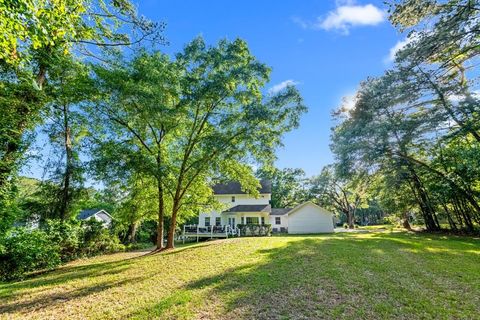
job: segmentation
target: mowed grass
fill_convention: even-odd
[[[165,253],[148,255],[144,252],[114,254],[71,263],[57,270],[21,282],[0,284],[0,318],[79,319],[127,319],[392,319],[478,319],[480,315],[480,239],[387,232],[337,234],[316,236],[291,236],[260,238],[242,238],[214,241],[191,245]]]

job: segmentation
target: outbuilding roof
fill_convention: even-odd
[[[103,212],[109,216],[111,216],[105,210],[101,209],[89,209],[85,210],[82,210],[77,217],[78,219],[83,220],[87,219],[99,212]]]
[[[270,205],[268,204],[261,204],[259,205],[238,205],[231,208],[223,212],[226,212],[224,213],[243,212],[269,212],[272,210]]]
[[[215,194],[246,194],[246,192],[242,190],[240,182],[232,181],[230,182],[217,184],[213,186],[214,195]],[[259,189],[259,193],[262,194],[270,194],[271,192],[271,181],[269,180],[261,180],[260,182],[261,186]]]
[[[272,208],[270,214],[273,215],[284,215],[289,213],[293,208]]]

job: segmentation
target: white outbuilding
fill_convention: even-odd
[[[329,233],[334,232],[333,213],[326,210],[311,202],[305,202],[291,209],[272,209],[272,212],[270,216],[270,222],[272,225],[273,232],[287,232],[290,234],[302,234],[325,233]]]
[[[102,223],[105,228],[109,228],[111,224],[113,219],[111,215],[105,210],[101,209],[90,209],[88,210],[82,210],[79,214],[77,218],[80,220],[88,220],[93,219]]]

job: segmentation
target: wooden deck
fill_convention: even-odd
[[[182,238],[184,243],[186,238],[197,238],[197,243],[200,238],[223,238],[236,237],[240,236],[240,231],[237,227],[233,227],[229,225],[219,226],[215,226],[201,227],[197,225],[185,225],[183,229]]]

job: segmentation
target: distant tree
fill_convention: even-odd
[[[82,141],[87,135],[87,120],[80,107],[82,103],[92,98],[93,92],[88,73],[88,69],[85,65],[70,58],[66,57],[59,65],[51,68],[48,91],[52,101],[48,103],[45,115],[49,119],[42,129],[48,137],[50,144],[54,150],[52,158],[47,160],[46,167],[50,180],[58,185],[56,195],[55,216],[63,220],[71,218],[73,202],[79,197],[84,179],[85,166],[80,159]]]
[[[293,207],[299,204],[305,200],[307,190],[306,189],[305,184],[306,180],[305,173],[302,169],[295,169],[291,168],[279,169],[275,168],[267,169],[265,168],[256,173],[260,178],[269,179],[272,185],[272,190],[271,205],[275,208],[284,208]]]
[[[155,181],[146,177],[141,177],[133,176],[127,186],[122,186],[122,193],[126,195],[121,200],[118,209],[116,210],[115,217],[118,222],[126,228],[124,239],[126,242],[133,243],[137,241],[137,232],[141,226],[142,222],[146,220],[154,220],[156,215],[156,190]]]
[[[312,177],[309,181],[309,192],[308,197],[313,201],[319,205],[332,210],[338,213],[346,215],[348,227],[353,230],[355,222],[355,214],[357,209],[367,201],[367,186],[364,177],[359,176],[354,179],[347,179],[343,178],[336,172],[334,166],[325,166],[319,176]]]

